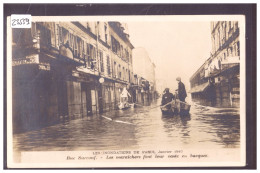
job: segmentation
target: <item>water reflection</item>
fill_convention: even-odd
[[[168,116],[162,115],[160,109],[155,103],[150,106],[143,107],[139,107],[122,111],[118,110],[105,113],[101,115],[96,115],[68,121],[63,121],[62,123],[47,127],[37,130],[14,135],[14,149],[19,151],[24,150],[30,151],[49,150],[88,150],[119,149],[124,149],[157,148],[161,146],[195,148],[235,148],[240,147],[240,121],[239,110],[235,109],[225,109],[213,108],[196,105],[192,105],[189,115],[180,115]]]
[[[176,135],[176,131],[178,131],[180,139],[182,143],[186,144],[189,142],[185,139],[190,138],[190,126],[188,122],[189,120],[190,122],[191,118],[190,114],[186,114],[188,115],[164,115],[162,116],[162,120],[164,123],[165,132],[169,134],[167,135],[170,137],[174,136],[175,133]]]
[[[200,122],[201,124],[198,129],[199,131],[205,130],[206,134],[205,136],[208,136],[208,138],[204,140],[201,140],[201,142],[213,142],[223,146],[223,147],[227,148],[232,147],[232,148],[239,147],[240,137],[240,120],[239,109],[230,108],[222,109],[218,108],[204,107],[199,105],[195,105],[194,108],[194,115],[196,115],[196,120]]]

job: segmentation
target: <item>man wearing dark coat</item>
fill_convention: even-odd
[[[162,106],[172,101],[173,99],[174,101],[174,97],[175,98],[173,94],[169,92],[169,88],[166,88],[164,91],[164,95],[163,93],[161,104]]]
[[[185,85],[181,82],[181,78],[179,77],[176,78],[176,79],[178,82],[178,92],[179,100],[183,102],[185,102],[185,98],[187,97],[186,88],[185,90]]]

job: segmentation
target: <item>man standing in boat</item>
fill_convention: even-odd
[[[165,88],[164,93],[162,97],[161,106],[165,105],[175,99],[174,95],[173,94],[169,92],[169,88]],[[170,106],[169,104],[168,106]]]
[[[128,105],[128,96],[131,97],[130,93],[127,91],[126,87],[124,87],[121,94],[120,95],[121,100],[120,101],[120,106],[118,107],[124,107]]]
[[[185,85],[181,82],[181,78],[179,77],[176,78],[176,79],[178,82],[178,96],[180,101],[185,102],[185,98],[187,97],[186,88],[185,90]]]

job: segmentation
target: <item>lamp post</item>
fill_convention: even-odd
[[[102,83],[104,83],[104,79],[105,78],[101,77],[101,72],[99,55],[102,55],[99,52],[99,48],[98,50],[99,44],[99,22],[98,20],[96,27],[96,51],[97,57],[96,61],[97,65],[98,77],[99,78],[98,83],[98,91],[97,95],[99,108],[99,113],[102,113],[103,112],[103,108],[102,101],[103,101],[102,94]]]

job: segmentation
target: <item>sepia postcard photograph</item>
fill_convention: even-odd
[[[6,17],[6,31],[7,107],[6,124],[7,168],[88,168],[171,167],[241,167],[246,166],[246,46],[245,38],[246,24],[245,15],[136,15],[58,16],[40,16],[14,14]]]

